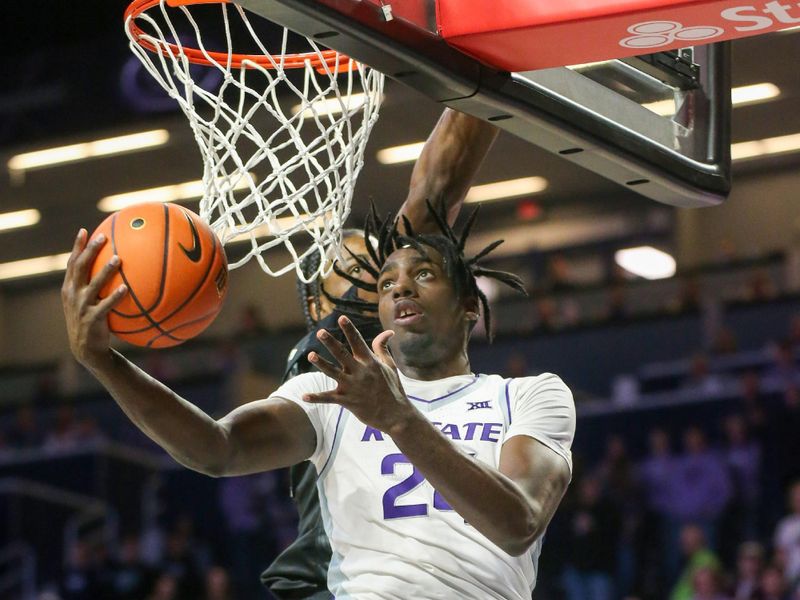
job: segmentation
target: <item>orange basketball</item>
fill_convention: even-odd
[[[102,290],[99,296],[104,297],[124,282],[129,291],[108,316],[109,329],[118,337],[135,345],[157,348],[177,345],[197,335],[209,326],[220,310],[227,291],[227,261],[222,245],[209,226],[190,210],[174,204],[162,203],[147,203],[128,207],[109,216],[92,234],[92,239],[103,232],[108,240],[101,250],[92,268],[92,277],[117,253],[121,261],[120,268]]]

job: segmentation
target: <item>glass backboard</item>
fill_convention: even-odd
[[[651,199],[671,205],[691,207],[719,204],[730,190],[730,105],[729,50],[725,42],[585,64],[512,73],[478,60],[449,44],[440,34],[434,0],[236,0],[241,6],[289,29],[345,53],[422,92],[435,101],[495,123],[498,127]]]

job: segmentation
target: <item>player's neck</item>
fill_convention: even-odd
[[[443,360],[433,361],[429,363],[417,360],[411,359],[407,361],[400,357],[395,357],[395,361],[400,372],[407,377],[414,379],[425,381],[431,381],[459,375],[470,374],[471,370],[469,359],[465,351],[453,357],[449,360]]]

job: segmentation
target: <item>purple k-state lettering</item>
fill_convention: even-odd
[[[498,437],[502,430],[502,424],[498,423],[484,423],[482,432],[480,440],[483,441],[498,442],[500,438]],[[496,437],[491,437],[494,435]]]
[[[464,441],[473,441],[479,436],[478,440],[497,443],[503,427],[501,423],[491,423],[471,422],[461,425],[449,423],[433,422],[432,424],[442,431],[443,434],[453,440]],[[377,441],[385,441],[383,432],[366,425],[361,440],[362,442]]]
[[[376,441],[384,441],[383,433],[380,431],[369,426],[366,426],[364,433],[361,440],[362,442],[375,440]]]

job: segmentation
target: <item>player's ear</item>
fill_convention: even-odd
[[[320,320],[317,305],[313,296],[306,296],[305,300],[307,305],[309,314],[314,321],[317,322]]]
[[[477,297],[466,298],[464,307],[465,309],[465,319],[469,322],[477,322],[480,317],[480,310],[479,301]]]
[[[334,305],[323,292],[322,287],[321,286],[319,302],[317,302],[313,296],[307,296],[306,299],[307,305],[309,309],[309,313],[316,323],[318,322],[332,313],[335,308]]]

